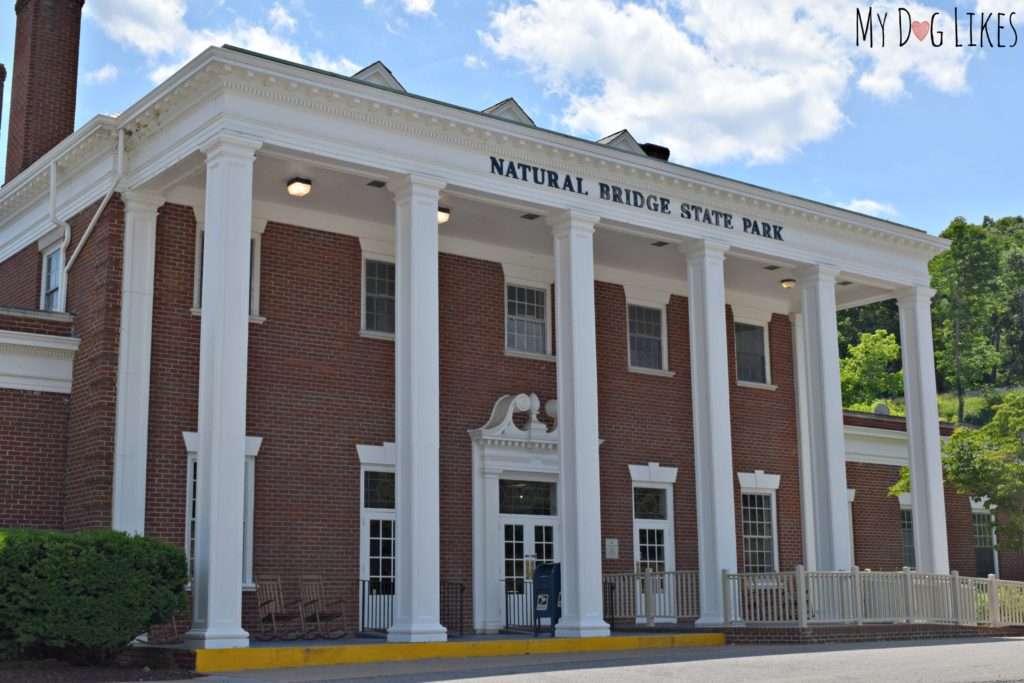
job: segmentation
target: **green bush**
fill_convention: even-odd
[[[163,541],[106,530],[71,533],[37,530],[15,529],[0,531],[0,658],[53,656],[77,663],[102,663],[111,661],[131,640],[152,625],[165,621],[186,606],[184,589],[187,579],[187,564],[182,550]]]

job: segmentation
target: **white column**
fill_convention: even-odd
[[[206,156],[205,226],[202,292],[203,306],[200,341],[198,427],[199,432],[197,514],[193,592],[193,626],[186,636],[194,644],[209,648],[247,647],[249,634],[241,626],[241,593],[243,562],[243,519],[247,376],[249,273],[249,243],[251,231],[253,163],[260,141],[223,133],[201,149]]]
[[[562,547],[561,551],[562,615],[556,627],[556,635],[565,637],[610,636],[610,629],[603,616],[596,336],[593,251],[593,233],[598,217],[565,210],[548,218],[554,237],[558,434],[561,464],[558,492]]]
[[[132,192],[124,195],[125,214],[122,286],[115,435],[112,519],[112,528],[131,534],[143,534],[145,529],[146,484],[153,293],[155,258],[157,210],[163,203],[163,198],[143,192]]]
[[[800,469],[800,494],[804,565],[806,570],[814,572],[817,568],[817,561],[814,538],[814,523],[810,447],[808,441],[807,368],[806,354],[803,346],[804,322],[802,314],[795,313],[790,316],[793,344],[795,384],[797,402],[798,450]]]
[[[737,571],[737,553],[729,394],[729,382],[724,275],[725,244],[704,240],[683,249],[687,266],[689,330],[691,352],[692,414],[694,441],[697,516],[699,581],[701,612],[697,625],[721,625],[723,618],[721,571]]]
[[[915,556],[918,570],[924,572],[948,574],[949,566],[940,437],[936,390],[930,305],[934,290],[923,287],[910,287],[896,293],[900,316],[904,388],[911,485],[911,501],[914,529]]]
[[[810,479],[808,483],[811,495],[817,570],[823,571],[848,570],[852,567],[841,388],[840,382],[836,315],[835,284],[839,270],[821,265],[814,265],[797,272],[799,284],[803,319],[802,344],[806,358],[807,443],[810,455]]]
[[[418,175],[406,175],[388,184],[395,197],[396,210],[395,433],[396,459],[396,589],[393,624],[387,633],[390,642],[429,642],[446,640],[446,630],[440,623],[439,514],[439,333],[437,209],[442,180]]]

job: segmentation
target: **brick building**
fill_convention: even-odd
[[[698,571],[701,623],[722,623],[720,572],[901,567],[1024,578],[1020,557],[997,557],[972,501],[942,487],[932,352],[927,262],[947,243],[918,230],[672,164],[665,149],[637,142],[626,130],[592,142],[538,128],[511,98],[480,113],[409,94],[380,62],[348,78],[232,48],[210,48],[118,117],[97,116],[72,134],[80,0],[19,0],[7,176],[0,203],[0,525],[73,529],[109,527],[180,543],[190,556],[193,638],[210,648],[245,645],[255,618],[254,580],[279,575],[290,592],[300,574],[320,574],[348,603],[352,629],[359,625],[361,601],[388,599],[394,610],[388,637],[398,641],[441,640],[441,582],[462,584],[475,630],[494,631],[504,624],[508,586],[524,580],[539,560],[563,563],[563,635],[603,635],[601,574],[647,568]],[[887,298],[899,301],[908,419],[842,413],[835,311]],[[900,500],[885,494],[902,465],[910,465],[914,494]],[[53,20],[69,31],[53,38]]]

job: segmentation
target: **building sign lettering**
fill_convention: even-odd
[[[690,203],[681,202],[674,206],[671,198],[646,194],[634,189],[597,182],[597,196],[600,200],[612,202],[655,213],[670,215],[675,213],[682,219],[730,230],[740,229],[747,234],[783,242],[783,226],[740,216]],[[501,177],[590,197],[584,177],[570,175],[520,162],[490,156],[490,173]]]

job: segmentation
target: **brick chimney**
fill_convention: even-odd
[[[5,84],[7,73],[5,66],[2,64],[0,64],[0,121],[2,121],[2,106],[3,96]]]
[[[11,109],[9,119],[6,176],[8,182],[74,131],[81,16],[84,0],[16,0],[15,11],[17,17],[12,77]]]

